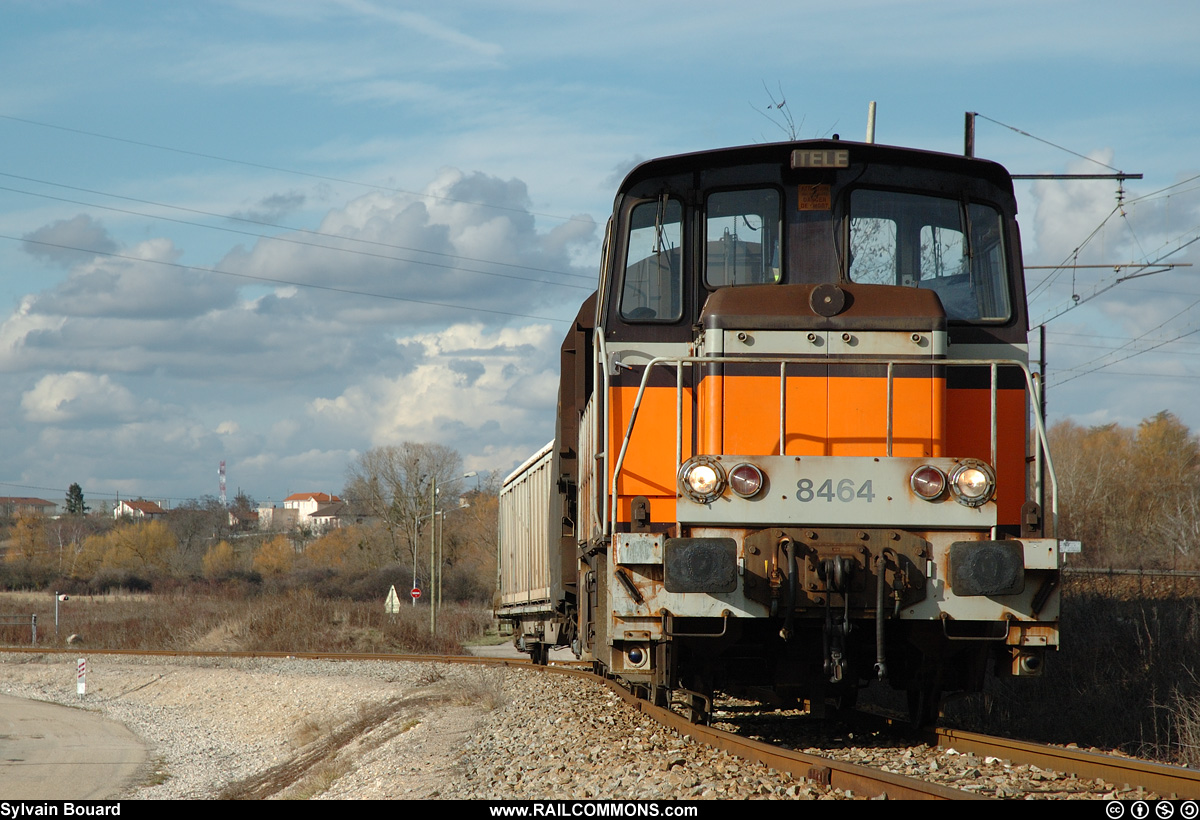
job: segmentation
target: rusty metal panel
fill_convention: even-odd
[[[660,565],[663,561],[663,544],[665,536],[661,534],[617,533],[614,537],[614,563],[620,565]]]

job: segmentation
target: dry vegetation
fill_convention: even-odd
[[[0,613],[22,616],[24,624],[0,626],[0,643],[9,646],[29,646],[31,637],[29,615],[38,614],[38,645],[47,648],[71,646],[92,649],[130,649],[199,651],[324,652],[460,654],[464,644],[479,640],[491,625],[491,612],[477,607],[453,605],[439,611],[436,635],[431,635],[428,606],[406,606],[395,616],[384,613],[384,591],[373,602],[327,598],[305,589],[250,595],[227,591],[207,593],[179,589],[157,593],[112,592],[74,597],[60,604],[57,636],[54,627],[54,598],[50,593],[0,593]]]
[[[1064,593],[1061,649],[1049,658],[1044,677],[992,680],[985,695],[970,696],[948,706],[947,715],[954,721],[973,729],[1048,742],[1073,742],[1192,766],[1200,764],[1200,604],[1197,579],[1152,579],[1124,576],[1094,578],[1068,575]]]

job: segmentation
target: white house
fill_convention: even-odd
[[[118,501],[113,510],[114,518],[119,519],[123,517],[129,517],[135,519],[160,519],[165,517],[167,513],[161,506],[151,501],[137,500],[135,501]]]

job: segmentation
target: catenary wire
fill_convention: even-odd
[[[522,208],[510,207],[417,192],[395,187],[386,186],[243,160],[120,137],[8,115],[0,114],[1,119],[143,147],[227,163],[343,184],[347,184],[369,189],[388,191],[423,198],[538,216],[564,221],[592,221],[588,218],[529,211]]]
[[[75,191],[215,218],[241,222],[348,242],[408,251],[461,260],[590,280],[594,277],[557,270],[428,250],[379,241],[341,235],[291,226],[229,214],[224,214],[137,198],[8,173],[0,172],[0,176]],[[0,188],[3,190],[123,213],[217,230],[232,230],[219,226],[183,221],[157,215],[55,197],[51,195],[10,188]],[[249,234],[266,238],[273,238],[260,234]]]
[[[192,270],[274,284],[314,289],[337,293],[398,301],[461,310],[560,323],[569,323],[567,319],[549,317],[439,302],[324,285],[292,281],[276,278],[240,273],[205,267],[137,257],[121,254],[0,234],[0,239],[29,243],[49,247],[80,252],[141,263],[150,263],[183,270]]]
[[[371,258],[403,262],[429,267],[445,269],[547,285],[571,288],[590,292],[593,287],[533,278],[457,266],[449,264],[411,259],[366,251],[338,247],[279,236],[273,236],[221,226],[214,226],[158,215],[154,215],[108,206],[93,204],[51,195],[25,191],[0,185],[1,190],[94,208],[207,229],[219,230],[246,236],[325,250],[337,253],[348,253]],[[339,238],[330,234],[318,234],[324,236]],[[587,277],[567,273],[582,279]]]

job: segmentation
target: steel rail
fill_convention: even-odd
[[[682,716],[665,708],[658,707],[638,697],[614,680],[602,680],[629,705],[645,714],[656,722],[706,745],[799,778],[842,790],[875,797],[910,800],[958,800],[987,799],[979,795],[928,781],[891,773],[861,765],[822,757],[782,748],[710,727],[692,723]]]
[[[1029,765],[1073,775],[1082,779],[1100,779],[1119,788],[1126,785],[1143,787],[1165,798],[1200,799],[1200,771],[1165,764],[1112,756],[1101,753],[1008,739],[951,729],[939,728],[935,730],[939,747],[953,747],[957,751],[1001,758],[1019,765]]]

